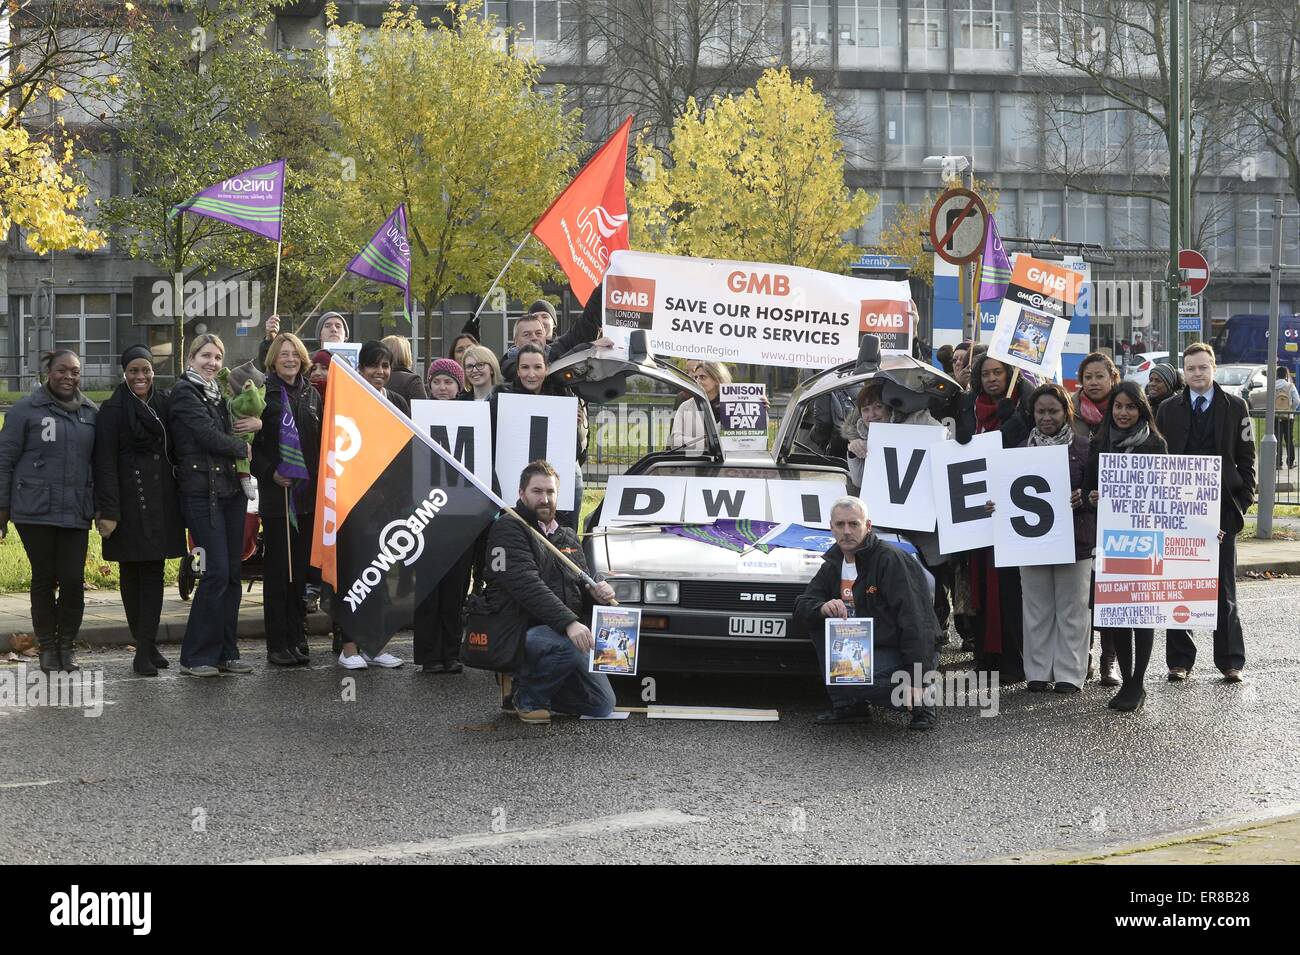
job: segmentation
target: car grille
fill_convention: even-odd
[[[755,613],[792,613],[797,597],[805,590],[805,584],[773,583],[767,584],[718,581],[682,581],[680,588],[680,606],[685,609],[700,609]],[[741,599],[741,593],[776,594],[775,601],[754,601]]]

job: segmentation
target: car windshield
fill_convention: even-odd
[[[1217,383],[1221,385],[1238,386],[1245,383],[1253,374],[1254,368],[1222,367],[1216,370],[1214,378]]]

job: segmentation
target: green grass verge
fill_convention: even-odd
[[[31,567],[17,531],[11,523],[7,536],[0,543],[0,593],[15,593],[29,591],[31,584]],[[104,560],[102,556],[102,539],[93,528],[89,536],[85,575],[86,585],[92,589],[117,589],[119,584],[119,567],[117,563]],[[177,579],[179,559],[166,561],[165,572],[165,584],[174,585]]]

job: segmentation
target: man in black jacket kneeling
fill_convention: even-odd
[[[833,708],[815,718],[818,724],[859,723],[869,721],[871,704],[892,705],[897,683],[893,675],[900,670],[908,677],[902,686],[911,688],[912,729],[927,730],[934,726],[937,716],[933,706],[920,706],[921,687],[912,685],[916,663],[923,672],[936,669],[938,627],[927,582],[919,565],[910,556],[873,535],[865,503],[854,496],[839,499],[831,509],[831,529],[837,544],[823,556],[824,564],[795,604],[795,619],[804,624],[825,672],[825,619],[858,617],[873,618],[873,686],[828,686]]]
[[[550,550],[531,540],[532,533],[511,516],[503,515],[493,524],[487,540],[486,599],[490,606],[502,606],[502,601],[514,601],[528,621],[525,664],[514,682],[514,709],[524,723],[549,723],[552,713],[604,717],[611,714],[616,698],[607,676],[588,672],[589,652],[594,646],[594,637],[583,619],[591,614],[591,599],[607,605],[614,599],[613,588],[602,580],[587,592]],[[546,537],[561,553],[587,571],[577,532],[556,522],[559,476],[547,461],[533,461],[522,471],[516,512]]]

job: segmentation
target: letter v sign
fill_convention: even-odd
[[[918,476],[926,454],[925,449],[911,449],[907,467],[900,483],[899,474],[898,447],[885,446],[881,449],[884,455],[886,475],[887,490],[891,504],[901,505],[905,503]]]

